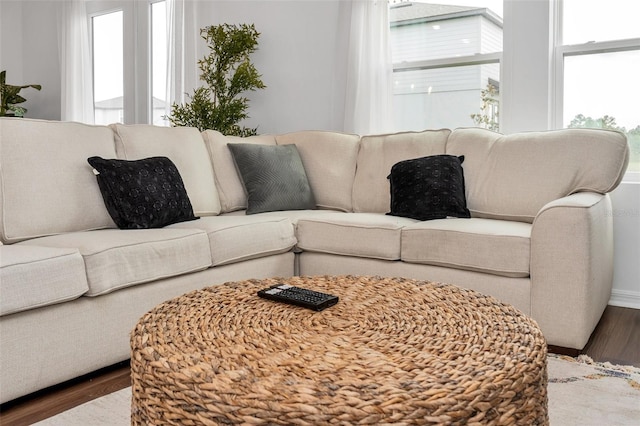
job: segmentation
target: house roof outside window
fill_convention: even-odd
[[[401,2],[392,4],[390,10],[390,20],[391,26],[395,26],[446,20],[480,15],[486,18],[502,28],[502,18],[488,8],[481,8],[465,6],[461,6],[414,2]]]

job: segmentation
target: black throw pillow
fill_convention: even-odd
[[[315,200],[302,161],[296,146],[292,144],[284,145],[269,145],[234,143],[228,145],[247,194],[248,207],[245,214],[251,214],[273,211],[315,209]]]
[[[95,170],[98,184],[102,194],[105,205],[111,217],[120,229],[136,229],[159,228],[170,224],[198,219],[194,214],[192,206],[180,175],[174,163],[166,157],[153,157],[134,161],[114,159],[104,159],[96,156],[88,158],[88,162]]]
[[[466,206],[464,175],[461,164],[464,160],[464,156],[442,155],[435,155],[402,161],[394,164],[388,177],[390,181],[391,207],[390,215],[405,217],[421,220],[441,219],[451,217],[470,218],[470,213]]]

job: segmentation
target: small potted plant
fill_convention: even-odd
[[[26,99],[18,94],[21,90],[27,88],[33,88],[37,90],[41,90],[41,85],[33,84],[30,85],[16,86],[6,84],[6,70],[1,72],[0,73],[0,116],[8,116],[23,117],[27,110],[26,108],[16,105],[26,101]]]

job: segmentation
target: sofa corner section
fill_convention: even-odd
[[[610,195],[584,192],[571,195],[547,204],[536,217],[533,224],[531,242],[531,313],[540,325],[548,340],[559,346],[580,349],[584,347],[602,315],[610,298],[613,280],[613,228]]]

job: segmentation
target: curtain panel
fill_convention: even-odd
[[[346,82],[344,131],[353,133],[364,134],[384,133],[392,131],[392,105],[393,101],[392,84],[392,68],[391,53],[389,41],[389,21],[388,4],[386,0],[352,0],[351,5],[351,16],[348,59]]]
[[[88,19],[84,0],[64,0],[60,7],[58,39],[60,59],[61,79],[61,121],[76,121],[90,124],[94,124],[93,97],[92,64],[89,36]]]

